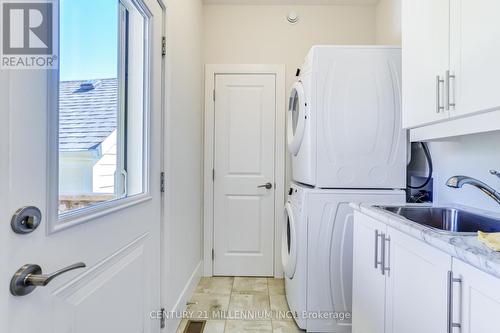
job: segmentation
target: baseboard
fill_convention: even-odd
[[[181,294],[175,304],[173,308],[169,313],[174,314],[172,313],[180,314],[187,309],[187,303],[191,297],[200,280],[202,276],[203,266],[203,261],[200,261],[193,272],[191,276],[188,280]],[[182,319],[175,317],[167,320],[166,323],[165,332],[170,333],[175,333]]]

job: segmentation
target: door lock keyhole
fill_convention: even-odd
[[[32,206],[26,206],[26,207],[19,208],[13,216],[11,222],[11,226],[13,231],[18,234],[27,234],[32,232],[37,229],[41,222],[42,215],[40,210],[36,207]]]

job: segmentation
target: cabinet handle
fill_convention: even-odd
[[[436,113],[438,113],[438,114],[446,108],[443,106],[441,106],[441,86],[444,85],[445,81],[438,75],[436,78]]]
[[[383,236],[383,249],[382,268],[382,275],[385,275],[385,273],[390,271],[390,244],[391,240],[390,236],[385,237],[387,236],[384,233]],[[389,265],[386,266],[386,252],[388,255],[388,260]],[[386,248],[386,243],[387,245],[387,251]]]
[[[447,93],[446,100],[446,110],[450,110],[451,108],[455,108],[456,104],[455,101],[451,102],[451,81],[453,78],[453,84],[455,84],[455,79],[457,77],[448,70],[447,72],[446,70],[446,95]]]
[[[447,333],[451,333],[453,332],[453,328],[461,328],[461,324],[459,323],[454,323],[453,318],[453,311],[454,313],[453,306],[454,299],[453,294],[453,283],[457,283],[461,284],[462,280],[453,277],[453,272],[448,270],[447,289],[448,298],[447,311]]]
[[[378,265],[382,265],[382,261],[378,259],[379,245],[379,237],[383,238],[383,234],[381,232],[380,234],[378,230],[375,230],[375,242],[374,261],[374,268],[377,269],[378,269]]]

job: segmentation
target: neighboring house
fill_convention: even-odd
[[[78,201],[85,197],[90,201],[102,201],[115,193],[114,182],[116,167],[116,140],[118,97],[117,79],[103,79],[92,81],[65,81],[60,83],[59,114],[60,195],[68,200]],[[82,206],[89,205],[82,202]]]

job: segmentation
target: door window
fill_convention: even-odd
[[[299,118],[299,97],[298,93],[296,89],[293,89],[292,94],[290,98],[290,102],[289,109],[292,114],[292,126],[293,134],[297,133],[296,132],[298,122]]]
[[[145,193],[147,140],[146,136],[147,100],[146,95],[147,71],[148,29],[146,13],[132,2],[121,0],[90,0],[84,1],[60,0],[60,59],[58,104],[57,153],[57,196],[59,221],[78,214],[85,214],[91,209]]]

